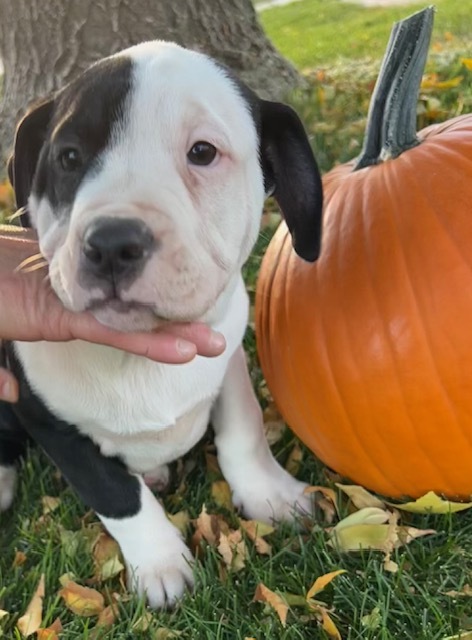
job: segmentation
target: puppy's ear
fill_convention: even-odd
[[[16,130],[13,152],[8,161],[8,175],[15,192],[16,204],[18,208],[24,208],[25,212],[20,219],[24,226],[30,226],[26,207],[31,190],[36,167],[53,111],[54,100],[50,98],[43,101],[31,108],[20,121]]]
[[[303,126],[297,114],[288,105],[260,100],[261,126],[261,159],[264,176],[266,193],[274,196],[280,207],[291,235],[295,251],[304,260],[312,262],[318,258],[320,252],[322,220],[323,192],[320,173]]]

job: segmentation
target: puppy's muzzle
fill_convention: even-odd
[[[141,274],[147,261],[155,247],[155,240],[151,231],[143,221],[135,219],[100,218],[92,223],[85,232],[82,243],[81,270],[83,278],[88,285],[98,286],[105,290],[116,289],[121,286],[129,284]]]

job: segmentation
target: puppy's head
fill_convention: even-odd
[[[193,320],[204,318],[240,270],[256,239],[264,198],[269,193],[275,194],[292,234],[295,250],[308,261],[317,258],[320,244],[322,193],[319,173],[301,123],[289,106],[260,100],[230,73],[208,57],[170,43],[149,41],[94,64],[75,81],[28,112],[18,126],[9,172],[19,207],[25,207],[27,222],[37,229],[41,251],[49,263],[51,284],[65,306],[77,311],[90,309],[100,321],[120,329],[150,329],[161,320]]]

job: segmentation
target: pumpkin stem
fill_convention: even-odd
[[[395,158],[405,151],[419,144],[416,134],[416,115],[418,96],[427,56],[432,32],[435,8],[431,6],[401,21],[394,24],[370,104],[362,152],[357,161],[354,170],[377,164],[386,160]]]

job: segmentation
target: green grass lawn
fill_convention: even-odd
[[[0,609],[9,613],[0,618],[0,637],[19,640],[21,636],[15,625],[27,606],[43,572],[46,576],[43,627],[59,616],[64,629],[59,637],[69,640],[87,638],[164,640],[175,637],[192,640],[293,640],[330,638],[307,608],[298,604],[318,576],[339,569],[347,570],[320,594],[344,640],[440,640],[472,627],[472,599],[465,586],[472,582],[472,511],[448,516],[410,516],[403,520],[415,527],[436,529],[436,533],[395,551],[392,559],[399,565],[396,573],[385,571],[382,552],[368,551],[346,554],[329,547],[325,520],[298,530],[282,525],[267,537],[273,553],[261,556],[249,542],[245,566],[239,571],[224,570],[216,548],[204,544],[196,568],[197,586],[194,595],[187,595],[176,610],[146,617],[144,602],[126,597],[118,576],[92,586],[103,592],[108,602],[120,593],[118,621],[98,634],[95,617],[83,617],[69,611],[58,594],[60,576],[70,572],[80,584],[88,585],[95,573],[89,540],[96,534],[96,518],[88,512],[44,457],[34,450],[23,466],[17,499],[12,510],[0,516]],[[290,98],[307,125],[320,164],[324,170],[359,153],[370,94],[393,20],[411,13],[411,7],[370,11],[330,0],[304,0],[289,6],[266,11],[260,18],[279,49],[307,73],[309,86]],[[460,58],[472,55],[464,44],[472,10],[471,2],[462,0],[437,0],[438,14],[428,73],[434,74],[433,88],[423,88],[419,108],[419,126],[471,110],[472,74]],[[163,501],[169,513],[184,511],[194,520],[206,503],[209,512],[222,514],[235,529],[239,525],[236,515],[218,504],[213,491],[216,474],[212,463],[210,436],[175,467],[174,485]],[[285,628],[273,610],[252,598],[260,582],[276,592],[293,594]],[[310,483],[332,486],[332,476],[302,447],[303,457],[297,469],[298,477]],[[244,271],[249,290],[253,292],[260,261],[273,229],[266,227]],[[257,361],[253,329],[248,329],[245,344],[250,357],[254,385],[264,406],[268,395]],[[286,465],[297,441],[287,429],[273,448],[279,460]],[[57,509],[43,516],[42,495],[59,497]],[[435,83],[460,77],[457,86],[443,89]],[[189,526],[189,541],[195,527]]]

